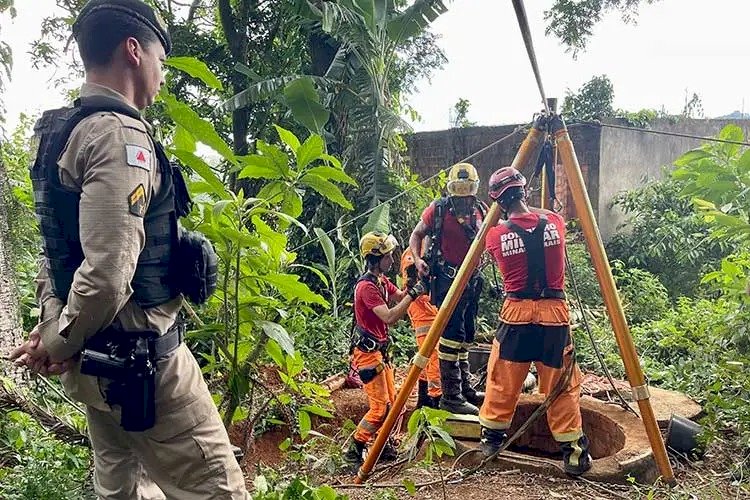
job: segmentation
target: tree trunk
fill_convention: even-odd
[[[8,223],[9,210],[8,206],[11,201],[10,187],[4,163],[0,159],[0,356],[5,358],[14,347],[22,342],[22,331],[16,282],[11,252],[10,231]],[[22,379],[21,370],[15,369],[9,362],[3,361],[0,364],[0,375],[8,377],[18,384]]]

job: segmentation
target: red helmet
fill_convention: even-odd
[[[492,200],[497,201],[507,189],[514,187],[524,187],[526,184],[526,179],[519,171],[512,167],[504,167],[495,171],[490,178],[489,183],[489,196]]]

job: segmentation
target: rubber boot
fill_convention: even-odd
[[[392,461],[398,459],[398,452],[392,440],[388,439],[385,444],[380,455],[380,459],[386,461]]]
[[[434,409],[439,409],[440,407],[440,403],[442,396],[440,395],[438,396],[428,396],[429,403],[426,405]]]
[[[348,449],[343,456],[343,460],[354,468],[358,468],[362,465],[363,461],[362,457],[366,444],[358,441],[352,438]]]
[[[418,397],[416,405],[416,410],[424,406],[430,406],[430,399],[428,395],[428,382],[425,380],[418,380]]]
[[[592,458],[589,452],[589,440],[584,434],[581,437],[573,441],[561,443],[561,447],[563,454],[564,469],[566,473],[573,476],[577,476],[581,475],[590,469],[592,465]]]
[[[485,392],[476,391],[471,384],[471,377],[468,360],[460,360],[459,365],[462,382],[461,391],[468,402],[480,408],[484,401],[485,396]]]
[[[482,453],[486,458],[494,455],[497,453],[507,437],[506,431],[493,429],[482,426],[481,431],[481,438],[479,448]]]
[[[455,414],[468,414],[479,415],[479,409],[475,406],[467,401],[461,391],[461,375],[459,366],[457,361],[451,361],[439,359],[440,367],[442,395],[439,405],[440,409],[448,411]]]

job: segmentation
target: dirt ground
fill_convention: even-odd
[[[312,481],[328,484],[353,500],[428,499],[471,499],[484,500],[505,498],[524,499],[611,499],[634,498],[705,499],[750,499],[750,457],[741,460],[727,450],[733,446],[731,438],[712,446],[701,461],[671,458],[678,485],[672,489],[662,486],[615,485],[588,481],[556,478],[517,470],[503,471],[481,471],[455,484],[440,485],[440,468],[435,464],[430,466],[420,463],[390,469],[383,465],[379,465],[368,486],[358,487],[352,485],[352,474],[348,472],[332,475],[306,469],[306,464],[291,461],[278,447],[289,434],[278,427],[258,437],[248,435],[246,428],[239,424],[230,429],[230,437],[233,443],[244,449],[245,456],[242,462],[250,489],[257,472],[263,467],[274,469],[281,477],[305,473]],[[366,396],[359,390],[333,390],[332,399],[336,409],[334,419],[316,427],[324,434],[331,435],[347,420],[357,423],[367,409]],[[405,478],[417,485],[437,481],[434,485],[418,488],[414,496],[410,496],[406,489],[401,487]],[[451,469],[450,461],[441,466],[443,475]],[[410,399],[407,408],[413,407],[415,397]]]

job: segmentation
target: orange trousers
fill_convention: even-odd
[[[362,443],[367,443],[378,431],[385,419],[396,398],[396,392],[393,369],[392,367],[384,363],[382,354],[378,351],[366,353],[355,347],[353,355],[353,365],[359,371],[362,379],[362,370],[375,369],[379,371],[373,379],[366,382],[363,377],[363,390],[367,396],[369,409],[358,425],[353,438]]]
[[[500,344],[494,339],[489,361],[485,400],[480,410],[479,419],[482,425],[491,429],[504,430],[510,427],[525,379],[530,367],[530,362],[516,362],[500,359]],[[547,420],[554,439],[559,442],[571,442],[582,436],[582,423],[579,403],[580,395],[581,372],[576,364],[568,386],[551,405],[547,412]],[[573,360],[572,354],[573,348],[572,344],[565,349],[563,356],[563,367],[553,368],[535,361],[540,383],[540,392],[546,394],[551,393],[565,372],[566,368]]]
[[[440,374],[438,352],[437,348],[432,351],[429,357],[426,366],[420,373],[419,380],[427,381],[428,385],[428,395],[431,397],[438,397],[442,395]],[[421,348],[431,325],[431,322],[425,325],[417,326],[415,330],[418,348]]]

